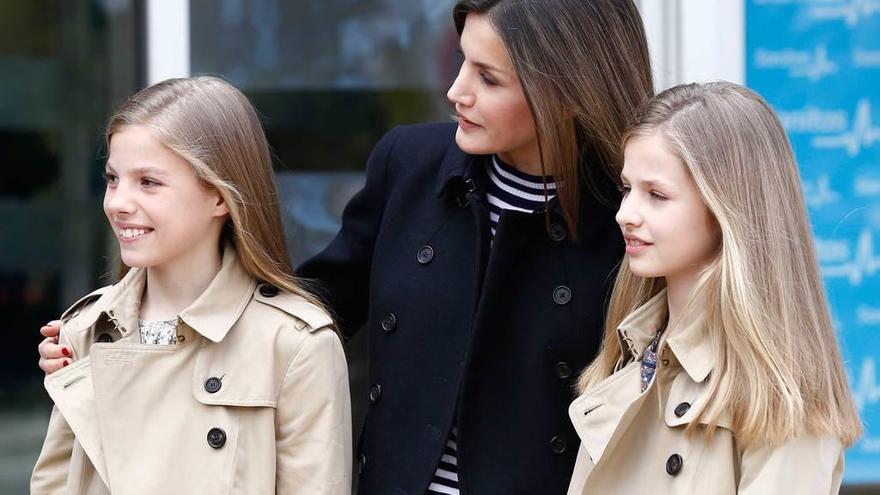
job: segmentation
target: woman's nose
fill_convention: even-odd
[[[615,217],[616,222],[622,227],[627,226],[639,226],[641,222],[641,218],[636,211],[636,206],[630,196],[628,196],[623,198],[619,209]]]
[[[135,204],[132,195],[123,187],[118,186],[107,189],[105,193],[104,207],[107,212],[114,215],[122,215],[131,214],[135,209]]]
[[[455,80],[447,92],[447,97],[450,102],[457,107],[461,106],[466,107],[472,106],[474,102],[474,97],[467,84],[468,72],[464,64],[463,64]]]

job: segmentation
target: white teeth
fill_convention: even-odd
[[[120,229],[117,234],[126,239],[129,239],[140,236],[144,235],[148,232],[144,229]]]

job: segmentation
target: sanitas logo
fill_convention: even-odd
[[[856,157],[863,149],[871,147],[880,139],[880,128],[873,126],[870,100],[864,98],[858,102],[852,123],[844,130],[832,135],[814,137],[811,142],[812,147],[819,149],[833,149],[840,148],[844,149],[849,157]]]
[[[771,50],[760,48],[755,51],[754,60],[755,67],[761,69],[786,69],[790,77],[797,78],[805,78],[813,81],[817,81],[828,75],[838,72],[838,65],[829,59],[827,45],[822,44],[815,47],[814,51],[789,49],[777,50]]]
[[[817,20],[843,20],[849,27],[853,27],[861,21],[866,19],[880,12],[880,1],[876,0],[843,0],[845,1],[827,2],[817,5],[811,5],[807,11],[807,15],[811,18]]]

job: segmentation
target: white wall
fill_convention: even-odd
[[[637,0],[644,21],[653,65],[656,87],[660,90],[684,82],[700,82],[723,79],[742,84],[745,76],[744,0]]]

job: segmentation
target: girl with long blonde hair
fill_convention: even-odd
[[[638,493],[643,486],[660,493],[726,494],[741,493],[837,494],[843,470],[843,449],[856,441],[862,429],[849,391],[818,268],[795,159],[782,126],[768,104],[758,94],[730,82],[680,85],[658,94],[639,113],[624,137],[623,200],[616,217],[626,241],[626,252],[610,300],[604,341],[598,356],[579,378],[580,395],[568,411],[582,442],[569,493]]]
[[[343,349],[326,310],[300,286],[288,260],[267,142],[255,110],[242,93],[219,78],[204,76],[163,81],[134,95],[110,119],[106,134],[108,150],[104,210],[118,244],[123,268],[121,281],[85,296],[63,314],[59,342],[69,359],[61,370],[46,377],[45,385],[55,404],[44,446],[32,475],[31,493],[109,494],[184,493],[246,494],[273,493],[350,494],[351,432],[347,371]]]

